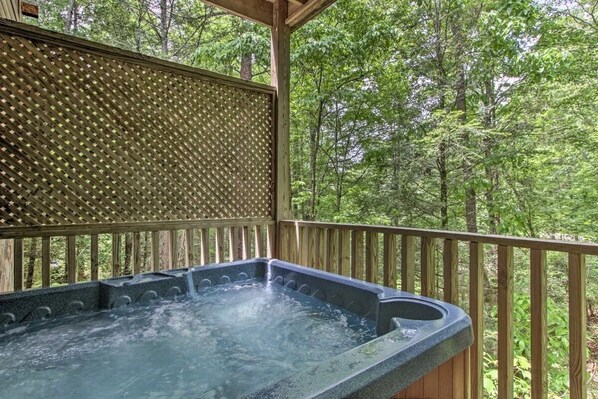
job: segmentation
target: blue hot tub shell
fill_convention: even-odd
[[[142,305],[157,299],[187,294],[192,285],[195,289],[249,279],[260,279],[278,284],[343,308],[375,322],[378,338],[279,381],[265,388],[247,395],[246,398],[387,398],[403,389],[446,361],[465,350],[473,341],[471,320],[460,308],[443,302],[277,260],[256,259],[229,263],[116,278],[95,282],[0,295],[0,332],[30,323],[37,323],[45,319],[70,315],[86,311],[95,311],[133,305]],[[407,340],[401,330],[401,324],[416,326],[414,335]]]

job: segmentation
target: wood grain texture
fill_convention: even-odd
[[[90,276],[92,281],[95,281],[99,279],[99,238],[97,234],[93,234],[95,235],[91,235],[90,260]]]
[[[121,255],[120,257],[121,251],[121,235],[117,233],[112,235],[112,277],[117,277],[121,276]]]
[[[215,240],[215,263],[221,263],[225,262],[224,253],[225,246],[224,237],[224,228],[220,227],[218,227],[217,229],[216,227]]]
[[[350,270],[351,262],[351,231],[344,230],[339,232],[339,265],[338,274],[348,277],[350,277],[351,273],[351,268]]]
[[[403,235],[401,238],[401,289],[406,292],[415,293],[415,237]]]
[[[316,267],[320,270],[326,270],[328,262],[327,256],[328,254],[327,248],[328,246],[328,233],[326,229],[317,229],[318,233],[318,237],[317,260],[317,265]]]
[[[0,240],[0,293],[6,292],[10,292],[14,291],[14,240],[10,239]]]
[[[338,272],[339,260],[339,231],[335,229],[328,229],[327,232],[328,236],[327,241],[327,253],[326,257],[327,261],[325,270],[329,272],[336,273]]]
[[[436,267],[435,244],[435,239],[427,237],[421,237],[421,295],[428,297],[435,298],[436,296]]]
[[[286,23],[293,30],[297,29],[310,20],[314,18],[328,7],[333,4],[336,0],[309,0],[303,5],[296,9],[296,11],[286,19]]]
[[[531,374],[532,386],[531,393],[532,399],[546,399],[548,394],[547,388],[548,384],[547,372],[548,368],[547,357],[548,328],[547,321],[547,282],[546,251],[540,250],[531,250],[530,257],[530,265],[531,273],[530,277],[531,315]]]
[[[225,10],[235,15],[270,27],[273,25],[273,11],[272,4],[265,0],[245,0],[241,1],[237,0],[201,0],[204,2]]]
[[[265,253],[264,248],[263,232],[262,227],[258,225],[254,227],[254,253],[256,258],[258,258],[263,257]]]
[[[364,280],[365,278],[365,241],[365,233],[361,231],[352,231],[352,236],[351,240],[352,244],[351,249],[351,277]]]
[[[383,285],[388,286],[386,287],[396,288],[397,284],[397,272],[396,274],[397,264],[396,262],[397,258],[396,241],[396,237],[394,234],[390,234],[386,233],[383,237]]]
[[[42,272],[42,287],[50,287],[51,283],[50,248],[50,237],[43,237],[42,240],[41,262]]]
[[[471,390],[473,398],[483,398],[483,367],[484,343],[483,339],[484,335],[484,318],[483,314],[484,300],[483,294],[484,270],[484,247],[481,243],[471,242],[469,246],[469,312],[472,322],[474,341],[470,352]]]
[[[160,271],[160,231],[151,231],[151,260],[152,272],[156,272]]]
[[[378,234],[373,232],[366,232],[366,257],[365,261],[366,275],[366,281],[373,283],[377,283],[378,279]]]
[[[185,229],[185,267],[192,267],[195,263],[195,254],[194,250],[195,246],[194,240],[195,236],[195,233],[193,229]]]
[[[444,240],[443,261],[443,293],[444,301],[457,305],[459,304],[458,279],[458,267],[459,263],[458,254],[458,241],[456,240],[446,239],[448,240]]]
[[[513,248],[501,245],[498,248],[498,394],[500,398],[509,399],[513,399],[514,379],[514,361],[513,342],[514,338],[513,319],[513,286],[514,282],[513,263]]]
[[[585,256],[581,254],[570,253],[568,257],[569,273],[569,344],[569,375],[570,399],[587,399],[587,357],[586,353],[587,349],[586,334],[586,273]]]

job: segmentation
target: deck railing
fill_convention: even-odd
[[[598,245],[585,243],[498,236],[406,228],[293,221],[285,221],[280,224],[280,257],[285,260],[344,275],[394,287],[410,292],[441,299],[467,308],[472,319],[475,341],[470,352],[470,389],[473,398],[483,398],[484,326],[484,263],[485,247],[489,246],[495,255],[497,272],[498,335],[497,340],[498,375],[497,394],[498,398],[514,398],[514,251],[519,248],[528,250],[531,309],[529,317],[531,326],[531,398],[546,398],[548,394],[547,335],[547,252],[565,252],[568,258],[569,385],[570,398],[587,398],[586,333],[586,271],[585,260],[587,255],[598,255]],[[459,264],[466,256],[459,256],[459,247],[468,246],[468,270],[459,270]],[[459,294],[459,287],[466,287],[467,293]],[[461,296],[467,298],[467,303],[460,303]],[[437,263],[436,258],[438,253],[442,256]]]
[[[274,221],[259,220],[212,220],[189,222],[109,225],[104,227],[58,228],[36,231],[24,230],[20,233],[14,231],[10,234],[17,237],[0,239],[0,252],[3,270],[13,275],[6,291],[18,291],[25,288],[25,258],[24,245],[27,240],[41,240],[41,287],[48,287],[56,284],[51,277],[51,254],[53,245],[65,245],[64,265],[60,265],[60,270],[64,272],[68,284],[143,272],[154,271],[259,257],[273,257],[274,239]],[[105,273],[100,273],[99,252],[107,248],[100,248],[100,235],[110,235],[110,242],[107,246],[111,251],[110,264]],[[130,235],[131,248],[127,252],[130,270],[124,270],[123,264],[126,260],[123,237]],[[80,244],[80,237],[89,237],[85,251],[90,255],[83,262],[78,254],[85,249]],[[147,244],[142,246],[142,235]]]

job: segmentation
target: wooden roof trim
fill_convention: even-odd
[[[21,11],[24,16],[26,16],[34,18],[39,18],[39,9],[38,5],[33,4],[25,2],[21,2]]]
[[[292,29],[290,30],[295,30],[315,17],[336,1],[337,0],[308,0],[304,5],[299,8],[286,19],[286,24]]]
[[[225,10],[233,14],[267,26],[271,27],[273,23],[273,4],[266,0],[202,0],[203,2]]]

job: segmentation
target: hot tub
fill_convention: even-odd
[[[253,260],[138,275],[75,285],[0,295],[0,397],[193,398],[389,398],[443,363],[462,352],[472,343],[471,320],[461,309],[446,303],[276,260]]]

